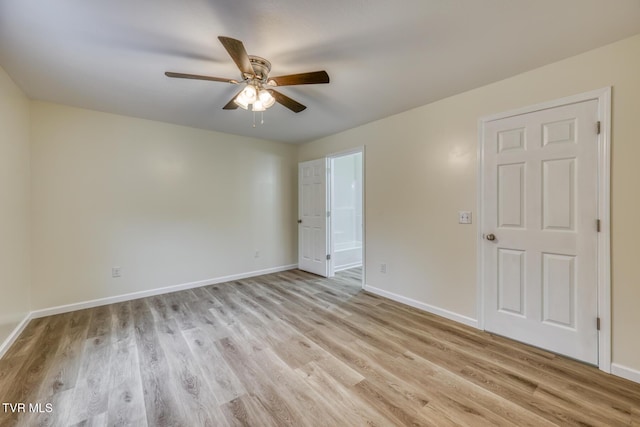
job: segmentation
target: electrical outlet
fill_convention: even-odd
[[[459,211],[459,224],[471,224],[472,222],[472,212],[470,211]]]
[[[387,271],[387,267],[386,263],[382,263],[380,266],[380,272],[382,273],[386,273]]]
[[[121,267],[112,267],[112,277],[115,278],[121,277]]]

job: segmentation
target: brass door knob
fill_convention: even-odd
[[[489,234],[485,236],[486,240],[490,241],[494,241],[496,238],[497,237],[493,234]]]

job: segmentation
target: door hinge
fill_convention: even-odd
[[[326,215],[328,219],[330,217],[331,213],[330,211],[327,211]]]
[[[601,232],[601,223],[600,219],[597,219],[596,222],[596,226],[597,232]]]
[[[326,257],[327,260],[331,260],[331,255],[329,254],[327,254]]]
[[[598,135],[601,134],[601,121],[597,121],[596,126],[597,133]]]
[[[596,324],[597,330],[599,331],[601,327],[601,320],[598,316],[596,322]]]

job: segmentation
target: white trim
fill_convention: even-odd
[[[364,146],[359,146],[357,147],[356,147],[328,154],[326,157],[331,158],[336,158],[359,153],[364,152]]]
[[[153,296],[210,285],[222,283],[268,274],[280,272],[297,268],[297,264],[288,265],[232,275],[192,282],[171,286],[149,290],[125,294],[116,296],[97,299],[76,303],[36,310],[30,313],[31,318],[37,318],[64,313],[89,308],[111,304]]]
[[[598,235],[598,285],[598,314],[601,324],[598,342],[598,368],[605,372],[612,372],[611,355],[611,299],[610,214],[611,106],[611,86],[600,89],[530,106],[512,110],[480,118],[478,122],[478,166],[477,207],[478,211],[476,215],[478,227],[477,240],[477,312],[479,328],[484,329],[483,297],[484,293],[484,264],[482,246],[482,230],[484,190],[484,161],[482,153],[482,148],[484,144],[484,127],[487,122],[557,107],[592,100],[598,100],[598,119],[601,123],[601,131],[598,141],[598,212],[601,222],[601,231]]]
[[[367,213],[366,204],[366,146],[361,146],[357,148],[362,152],[362,267],[361,284],[363,290],[366,286],[366,211]]]
[[[6,352],[16,340],[25,328],[29,322],[33,318],[31,313],[27,313],[26,315],[2,343],[0,343],[0,360],[4,356]]]
[[[476,270],[478,275],[476,282],[476,307],[477,327],[481,330],[485,330],[484,325],[484,284],[483,280],[484,272],[484,268],[482,226],[484,219],[483,211],[484,189],[483,167],[484,163],[483,144],[484,146],[484,132],[485,122],[479,118],[478,123],[477,165],[477,182],[476,212],[475,217],[477,237],[476,250]]]
[[[481,118],[479,122],[488,122],[539,111],[591,100],[595,100],[602,101],[603,97],[609,94],[609,98],[610,100],[611,89],[609,86],[591,91],[569,96],[562,98],[511,110],[487,116]]]
[[[611,363],[611,373],[616,376],[624,378],[637,383],[640,383],[640,371],[615,363]]]
[[[597,262],[598,272],[598,315],[600,319],[599,344],[599,369],[605,372],[611,373],[611,340],[612,336],[611,329],[611,265],[610,244],[611,236],[610,219],[611,135],[611,87],[601,89],[598,99],[598,118],[601,123],[601,131],[598,142],[598,174],[598,214],[601,224],[601,230],[598,234],[598,258]]]
[[[364,285],[364,290],[371,293],[381,296],[406,305],[434,314],[465,325],[477,328],[477,320],[451,311],[433,306],[419,301],[368,285]]]
[[[326,157],[328,175],[327,176],[327,210],[329,213],[329,217],[326,230],[327,250],[330,255],[330,259],[328,263],[328,277],[334,277],[336,272],[335,263],[335,254],[333,233],[334,217],[334,194],[335,190],[334,183],[335,185],[334,172],[334,158],[329,156]]]

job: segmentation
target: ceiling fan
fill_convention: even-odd
[[[241,72],[241,76],[239,80],[165,71],[166,77],[215,81],[238,85],[245,84],[244,88],[231,99],[222,109],[231,110],[241,107],[246,110],[250,107],[252,111],[264,111],[272,106],[277,102],[297,113],[307,109],[304,105],[273,89],[275,87],[296,85],[329,83],[330,79],[326,71],[318,71],[274,77],[268,77],[271,69],[271,63],[266,59],[252,55],[248,55],[242,41],[227,37],[219,36],[218,38],[229,54]]]

